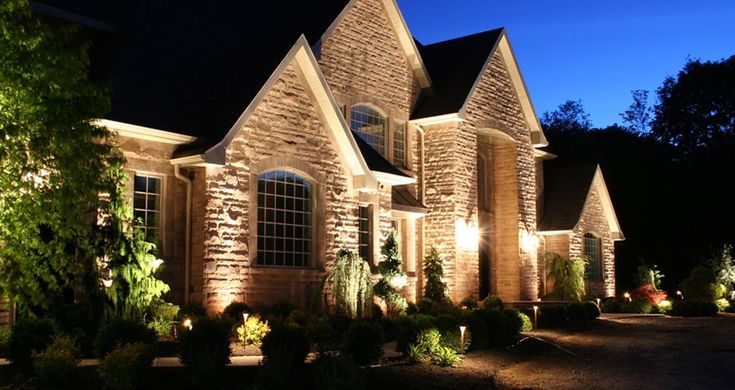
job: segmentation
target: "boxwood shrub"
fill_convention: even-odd
[[[157,336],[154,330],[139,322],[131,320],[127,320],[117,319],[101,327],[94,341],[94,349],[95,355],[99,358],[103,358],[115,348],[119,345],[136,343],[138,342],[150,345],[155,345]]]

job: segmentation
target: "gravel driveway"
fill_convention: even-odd
[[[421,366],[388,367],[376,370],[368,379],[368,387],[386,389],[400,383],[402,389],[432,389],[455,388],[464,390],[498,388],[546,389],[735,389],[735,317],[691,318],[624,316],[599,320],[593,325],[575,332],[554,330],[538,330],[527,335],[551,342],[551,344],[531,338],[506,351],[481,351],[467,354],[461,366],[449,369]]]

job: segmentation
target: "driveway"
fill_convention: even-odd
[[[495,382],[502,387],[557,389],[629,389],[636,388],[659,389],[735,389],[735,317],[685,318],[654,316],[616,316],[601,320],[589,329],[573,333],[569,332],[538,330],[528,335],[552,342],[554,346],[531,340],[524,341],[518,347],[511,349],[509,356],[497,357],[479,355],[468,360],[467,364],[497,363],[494,373]]]

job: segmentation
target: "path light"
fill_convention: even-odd
[[[683,301],[684,297],[681,291],[679,290],[677,290],[676,293]]]
[[[113,280],[111,279],[103,279],[102,282],[104,287],[107,288],[111,288],[113,283]]]
[[[534,313],[534,329],[536,329],[538,328],[537,323],[538,325],[538,314],[539,306],[534,305],[533,307]]]
[[[249,313],[245,312],[242,313],[243,319],[243,324],[246,325],[247,320],[249,316]]]
[[[624,293],[624,298],[629,302],[633,301],[632,300],[630,294],[627,292]]]
[[[596,302],[599,309],[600,308],[601,300],[600,298],[596,298]]]
[[[183,322],[183,326],[189,330],[191,331],[193,327],[193,325],[191,319],[187,318],[185,318]]]
[[[466,328],[466,326],[462,325],[460,327],[459,325],[460,333],[460,349],[461,353],[464,353],[464,340]]]

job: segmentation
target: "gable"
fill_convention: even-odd
[[[490,77],[499,75],[487,75],[499,69],[493,68],[494,62],[502,62],[503,77],[508,79],[510,88],[515,95],[524,125],[530,130],[531,142],[536,147],[546,146],[548,143],[538,120],[525,84],[505,31],[501,28],[420,47],[434,82],[435,94],[425,98],[412,114],[412,119],[418,123],[430,121],[434,118],[466,119],[473,99],[479,93],[478,89],[483,81]],[[487,95],[480,99],[489,99]]]
[[[303,35],[291,49],[238,119],[221,141],[206,150],[201,154],[172,160],[172,164],[183,163],[190,165],[225,164],[227,148],[244,128],[253,114],[258,110],[264,100],[289,69],[299,69],[305,89],[309,91],[320,118],[327,130],[327,136],[334,147],[345,170],[351,174],[355,188],[377,188],[377,181],[369,169],[362,155],[352,134],[349,130],[336,102],[330,92],[323,76],[320,71],[306,39]]]
[[[385,110],[403,113],[406,119],[420,88],[428,88],[429,80],[415,45],[393,0],[352,0],[322,38],[318,49],[320,66],[332,90],[342,103],[349,104],[365,101],[364,97],[377,100],[366,102],[374,103]]]
[[[418,49],[395,0],[367,0],[373,7],[378,3],[382,4],[387,20],[381,20],[381,22],[387,21],[395,33],[399,44],[404,53],[409,64],[421,88],[431,88],[431,81]],[[366,1],[366,0],[351,0],[349,4],[344,9],[324,34],[320,40],[318,47],[332,35],[337,26],[345,22],[345,19],[350,19],[350,13],[354,12],[354,8],[360,8],[366,4],[357,4]],[[316,50],[320,59],[321,59],[321,50]],[[357,10],[356,13],[360,14],[361,10]]]
[[[613,239],[620,240],[624,239],[612,202],[599,165],[582,165],[559,167],[548,165],[545,169],[545,210],[539,228],[539,234],[555,234],[561,232],[570,232],[577,229],[583,213],[589,205],[590,195],[595,192],[600,203],[602,214],[610,230]]]

